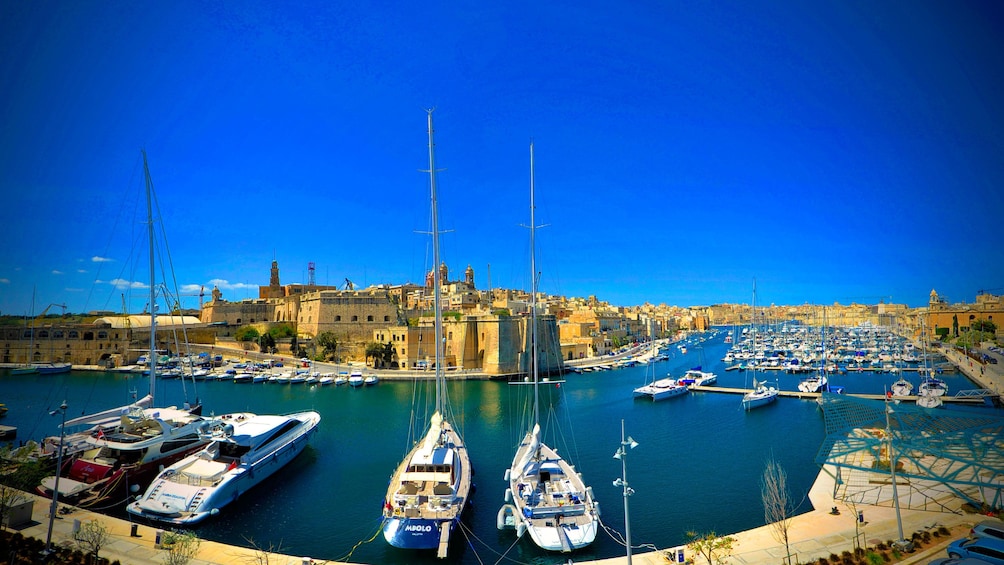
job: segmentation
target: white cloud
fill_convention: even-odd
[[[84,289],[78,288],[74,288],[66,287],[68,288],[64,288],[64,291],[77,293],[82,291],[83,293]]]
[[[89,272],[85,269],[77,269],[77,272],[80,273],[86,273]]]
[[[0,278],[0,284],[10,284],[10,280],[6,278]]]
[[[203,285],[195,284],[185,284],[180,287],[180,293],[185,294],[192,294],[200,292],[203,290]]]
[[[118,289],[122,290],[127,289],[142,289],[149,288],[147,284],[137,281],[134,282],[123,279],[114,279],[106,282],[111,285],[114,286]],[[95,281],[99,283],[103,281],[101,281]]]
[[[253,285],[245,283],[231,283],[227,280],[223,279],[214,279],[209,281],[209,286],[215,286],[222,290],[256,289],[260,285]]]
[[[53,270],[52,269],[51,274],[56,275],[60,275],[65,274],[61,271],[57,270]]]
[[[91,258],[91,262],[99,263],[102,262],[110,262],[114,261],[113,259],[101,257],[99,256],[94,256]]]

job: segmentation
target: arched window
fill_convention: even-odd
[[[367,321],[369,322],[373,322],[373,317],[372,315],[368,315],[367,317]]]
[[[358,317],[357,315],[353,315],[351,319],[351,321],[355,322],[358,321]]]
[[[335,321],[338,322],[342,321],[341,320],[341,316],[340,315],[336,315],[335,317]]]

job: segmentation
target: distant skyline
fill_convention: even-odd
[[[750,303],[755,276],[758,304],[901,303],[924,306],[932,289],[952,302],[973,302],[979,291],[1004,294],[1004,34],[1004,5],[998,2],[641,2],[623,6],[597,2],[485,5],[430,4],[54,2],[0,2],[0,235],[0,313],[21,316],[63,303],[69,312],[143,310],[148,282],[141,149],[147,150],[174,273],[186,307],[197,307],[199,288],[219,285],[226,300],[255,298],[276,258],[283,284],[306,283],[308,262],[315,262],[318,285],[421,283],[430,265],[429,206],[425,108],[435,107],[442,254],[455,279],[471,264],[477,287],[529,288],[529,142],[535,150],[538,259],[542,293],[597,298],[615,305]]]

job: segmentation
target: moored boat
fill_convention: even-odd
[[[633,393],[636,398],[642,398],[647,397],[654,401],[683,395],[689,393],[689,388],[684,384],[676,379],[667,377],[662,379],[655,380],[650,383],[634,389]]]
[[[890,391],[892,396],[901,397],[910,396],[915,386],[903,377],[901,377],[890,386]]]
[[[320,420],[320,415],[312,410],[283,416],[246,413],[226,414],[213,421],[210,431],[212,442],[202,450],[181,460],[162,471],[137,501],[127,506],[128,513],[142,518],[178,525],[196,524],[217,513],[228,504],[281,469],[303,451]]]
[[[594,541],[599,529],[599,505],[594,501],[592,488],[586,486],[582,476],[571,463],[542,441],[540,426],[539,385],[542,381],[539,366],[539,344],[537,326],[537,277],[534,275],[531,290],[531,313],[527,335],[528,368],[532,386],[532,403],[530,407],[529,429],[517,447],[511,465],[503,475],[506,482],[505,503],[498,513],[497,528],[502,529],[511,527],[516,530],[517,538],[527,533],[536,545],[544,550],[568,552],[585,547]],[[530,272],[536,275],[533,164],[533,143],[530,147],[530,245],[531,251]]]
[[[86,507],[117,504],[126,501],[130,488],[136,485],[143,489],[160,469],[202,448],[208,441],[199,436],[206,423],[204,417],[171,407],[138,409],[121,416],[120,424],[108,433],[101,429],[84,439],[86,449],[79,456],[65,464],[59,479],[59,498],[74,505]],[[45,477],[35,491],[50,498],[55,488],[56,476]]]
[[[743,408],[748,411],[768,404],[776,400],[778,396],[779,392],[775,386],[771,386],[766,383],[760,382],[755,379],[753,381],[753,389],[744,395],[742,401]]]
[[[443,330],[437,199],[436,193],[432,111],[428,110],[428,122],[433,251],[435,350],[435,390],[433,411],[425,437],[415,443],[396,468],[390,479],[384,501],[382,533],[386,541],[392,546],[406,549],[427,550],[436,549],[438,558],[445,558],[448,553],[450,535],[459,522],[471,495],[473,470],[467,448],[460,434],[446,418],[450,413],[445,389],[445,377],[443,369]]]

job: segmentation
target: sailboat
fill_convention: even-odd
[[[943,400],[941,397],[945,395],[948,389],[947,385],[943,380],[933,376],[932,371],[928,365],[926,327],[923,322],[922,317],[922,329],[921,334],[924,341],[922,374],[917,401],[917,405],[927,408],[937,408],[943,406]]]
[[[821,392],[828,389],[828,380],[826,374],[826,341],[825,337],[826,321],[825,307],[824,306],[821,330],[821,338],[822,358],[820,366],[816,374],[803,379],[798,385],[798,389],[802,392],[807,393],[814,393]]]
[[[398,466],[391,477],[384,503],[382,532],[387,542],[394,547],[409,549],[436,549],[438,558],[446,558],[450,534],[459,522],[471,494],[472,470],[468,452],[462,438],[449,421],[445,387],[441,293],[442,285],[439,254],[438,210],[435,172],[432,110],[428,110],[429,167],[432,209],[432,222],[434,282],[435,364],[435,410],[430,419],[430,426],[423,439],[415,444]]]
[[[527,532],[535,544],[544,550],[568,552],[587,546],[595,540],[599,524],[599,505],[594,501],[591,487],[586,487],[581,476],[570,463],[559,455],[557,451],[542,442],[539,420],[539,368],[537,334],[537,282],[534,243],[535,222],[534,203],[533,143],[530,147],[531,178],[531,215],[530,222],[531,244],[531,312],[529,336],[531,376],[533,389],[532,424],[516,450],[511,466],[504,475],[508,485],[505,494],[505,502],[496,519],[499,529],[514,528],[519,538]]]
[[[755,377],[756,371],[756,361],[754,356],[754,360],[751,365],[754,376],[753,379],[753,389],[744,394],[742,401],[743,408],[747,411],[771,403],[776,400],[779,392],[776,386],[771,386],[767,383],[758,381]],[[753,299],[752,303],[753,311],[751,329],[752,338],[751,343],[755,353],[757,345],[756,334],[756,285],[754,279],[753,292]]]
[[[100,427],[81,438],[80,455],[66,463],[59,473],[59,498],[81,507],[105,508],[125,502],[130,493],[142,490],[161,469],[200,449],[209,442],[201,436],[208,426],[208,421],[200,416],[201,406],[179,408],[175,407],[157,408],[145,407],[145,403],[138,402],[117,415],[118,426]],[[146,187],[150,256],[150,378],[149,405],[153,404],[156,375],[156,323],[155,304],[156,282],[152,201],[152,181],[144,151],[143,156]],[[56,486],[56,476],[50,476],[43,479],[35,491],[51,498]],[[99,417],[105,418],[110,415],[107,411]]]
[[[31,316],[31,324],[29,329],[30,337],[29,347],[26,356],[26,362],[15,367],[10,370],[10,375],[35,374],[39,372],[37,365],[31,362],[31,357],[34,352],[34,338],[35,334],[34,330],[35,320],[34,312],[35,296],[35,291],[33,290],[32,304],[30,318]],[[28,316],[24,320],[27,327]]]

